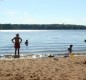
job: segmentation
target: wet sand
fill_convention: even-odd
[[[49,58],[38,58],[28,59],[30,58],[26,59],[6,59],[0,60],[0,80],[86,80],[86,56],[77,56],[73,57],[66,57],[68,58],[57,57],[53,58],[55,57]]]

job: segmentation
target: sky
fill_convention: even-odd
[[[0,0],[0,23],[3,24],[11,23],[12,24],[71,24],[82,25],[86,25],[86,0]]]

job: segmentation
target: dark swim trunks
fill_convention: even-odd
[[[20,48],[20,43],[15,43],[14,49],[15,48]]]

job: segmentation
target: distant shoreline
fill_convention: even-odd
[[[82,30],[86,29],[86,26],[82,25],[66,24],[0,24],[0,30],[13,30],[11,29],[18,30],[64,30],[62,29],[67,30],[78,30],[76,29],[81,30]]]

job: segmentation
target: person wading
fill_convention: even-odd
[[[15,56],[13,57],[18,57],[19,59],[20,55],[19,52],[20,46],[20,42],[21,44],[22,40],[19,36],[19,34],[16,34],[16,37],[13,38],[12,41],[14,44],[15,52]],[[18,55],[16,55],[17,49],[18,51]]]

